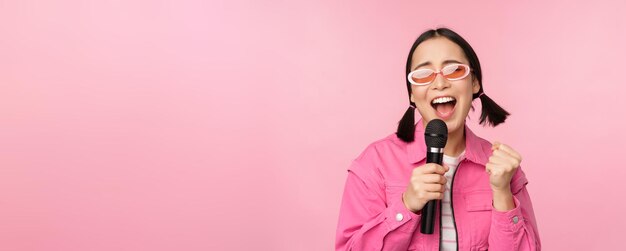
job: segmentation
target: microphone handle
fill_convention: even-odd
[[[424,234],[433,234],[434,230],[435,212],[438,200],[432,200],[428,201],[422,210],[421,225],[420,231]],[[426,158],[427,158],[426,163],[436,163],[441,165],[443,161],[443,149],[439,152],[432,152],[428,151]]]

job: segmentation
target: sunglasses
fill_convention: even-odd
[[[434,81],[434,80],[439,73],[448,80],[459,80],[464,78],[468,76],[471,70],[469,66],[464,64],[451,64],[442,68],[440,71],[436,72],[431,69],[418,69],[413,71],[409,73],[407,77],[409,82],[414,85],[422,86],[427,85]]]

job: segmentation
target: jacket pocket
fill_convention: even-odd
[[[465,196],[466,206],[466,211],[472,212],[479,211],[492,210],[492,192],[489,190],[481,190],[477,191],[468,192]]]
[[[477,190],[469,192],[464,195],[467,220],[470,224],[468,229],[470,237],[470,244],[471,250],[486,250],[488,247],[488,238],[491,224],[492,210],[493,209],[492,202],[492,190]]]

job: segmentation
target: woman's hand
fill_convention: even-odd
[[[410,182],[402,196],[405,207],[414,213],[418,213],[425,205],[428,201],[436,199],[443,199],[447,181],[444,175],[450,168],[433,163],[429,163],[420,167],[414,168],[411,175]]]
[[[493,205],[497,210],[506,211],[514,208],[515,206],[513,200],[510,186],[511,180],[522,160],[522,156],[510,147],[504,144],[495,141],[492,147],[492,155],[489,159],[489,161],[486,165],[486,170],[489,174],[489,178],[493,194]]]

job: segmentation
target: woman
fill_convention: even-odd
[[[496,142],[492,144],[474,134],[465,124],[473,99],[480,98],[482,105],[480,123],[495,126],[504,122],[509,113],[484,94],[481,69],[478,58],[471,46],[458,34],[449,29],[440,28],[435,30],[428,30],[419,36],[409,52],[406,69],[410,106],[400,122],[396,133],[370,144],[353,162],[349,169],[341,207],[336,239],[336,250],[540,250],[541,245],[531,202],[526,186],[528,182],[519,165],[523,158],[510,146]],[[444,149],[444,164],[440,165],[432,163],[426,164],[426,147],[424,141],[424,126],[434,119],[443,119],[448,129],[448,139]],[[430,199],[439,201],[436,212],[435,230],[433,234],[420,233],[421,210]],[[417,108],[421,116],[420,122],[414,123],[414,113]]]

